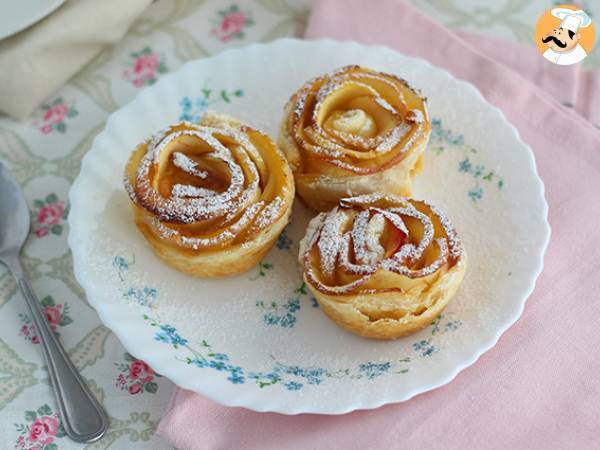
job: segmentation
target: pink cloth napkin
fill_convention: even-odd
[[[520,320],[477,363],[460,373],[452,383],[400,404],[390,405],[371,411],[359,411],[342,416],[260,414],[240,408],[227,408],[185,390],[177,390],[157,432],[180,449],[262,449],[479,448],[494,449],[517,448],[600,448],[600,359],[598,354],[600,305],[600,275],[598,263],[600,259],[600,133],[591,123],[599,113],[597,74],[581,72],[578,68],[554,67],[529,48],[452,32],[435,23],[402,0],[381,0],[375,4],[361,0],[320,0],[316,5],[306,33],[309,38],[328,37],[389,45],[405,54],[419,56],[476,85],[489,102],[501,108],[535,152],[538,168],[545,183],[553,236],[546,255],[544,270]],[[498,60],[489,58],[489,48],[507,49]],[[569,102],[575,109],[563,107],[560,102]]]

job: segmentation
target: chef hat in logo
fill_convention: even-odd
[[[561,20],[560,27],[564,29],[570,30],[576,33],[579,28],[583,28],[588,27],[591,23],[591,19],[585,11],[581,10],[573,10],[565,8],[555,8],[551,10],[551,14]]]

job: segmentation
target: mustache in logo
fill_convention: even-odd
[[[542,42],[545,43],[550,42],[548,41],[553,41],[557,46],[561,48],[564,48],[568,45],[557,38],[554,36],[547,36],[546,38],[542,38]]]

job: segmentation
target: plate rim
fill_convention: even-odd
[[[21,32],[26,30],[51,14],[66,2],[66,0],[53,0],[49,5],[44,8],[39,8],[31,17],[24,21],[19,23],[16,27],[4,31],[0,30],[0,41],[11,37]]]
[[[467,81],[456,78],[445,69],[435,66],[421,58],[405,55],[387,46],[360,43],[355,41],[342,41],[330,39],[307,40],[292,38],[284,38],[265,43],[253,43],[247,46],[232,48],[210,56],[189,61],[181,65],[177,70],[162,77],[156,84],[140,90],[134,98],[109,115],[102,130],[95,137],[89,150],[82,159],[80,172],[69,189],[70,212],[67,219],[69,227],[68,244],[73,254],[73,269],[76,280],[82,287],[90,304],[98,314],[101,320],[115,335],[128,352],[146,361],[151,366],[160,367],[162,373],[180,388],[191,390],[227,407],[242,407],[259,412],[274,412],[290,415],[309,413],[332,415],[344,414],[357,410],[366,410],[375,409],[387,404],[404,402],[419,394],[439,388],[451,382],[462,371],[473,364],[485,353],[495,346],[500,338],[522,315],[525,305],[535,288],[538,279],[544,267],[544,257],[551,237],[551,229],[548,219],[549,207],[545,197],[545,185],[538,172],[533,151],[529,145],[522,140],[518,131],[501,110],[487,101],[476,87]],[[497,332],[487,340],[483,339],[476,351],[468,358],[458,360],[454,367],[442,377],[434,382],[414,388],[403,393],[390,393],[384,398],[373,401],[350,402],[344,407],[325,408],[306,403],[288,406],[283,403],[266,405],[260,401],[260,396],[243,396],[221,395],[221,390],[210,390],[199,392],[182,370],[158,363],[161,357],[146,346],[131,348],[131,341],[115,319],[108,316],[106,309],[95,307],[100,302],[94,302],[93,297],[95,289],[89,279],[85,279],[80,270],[82,260],[81,247],[75,245],[76,231],[75,205],[81,203],[76,199],[78,188],[82,179],[81,174],[96,144],[96,140],[110,127],[118,112],[128,107],[151,89],[162,83],[166,84],[179,73],[197,62],[221,56],[225,54],[249,51],[251,49],[281,46],[304,45],[330,45],[353,46],[394,53],[410,59],[430,70],[436,70],[446,77],[463,86],[474,94],[478,101],[484,102],[522,145],[525,149],[531,169],[537,180],[536,193],[542,209],[541,225],[544,229],[541,244],[532,263],[533,268],[529,284],[519,297],[514,313],[504,322],[498,324]]]

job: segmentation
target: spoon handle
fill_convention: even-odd
[[[108,417],[100,404],[91,393],[47,322],[38,300],[22,270],[14,271],[19,287],[28,305],[41,342],[50,380],[57,400],[59,412],[62,419],[66,434],[73,440],[79,442],[93,442],[100,438],[106,431],[108,427]]]

